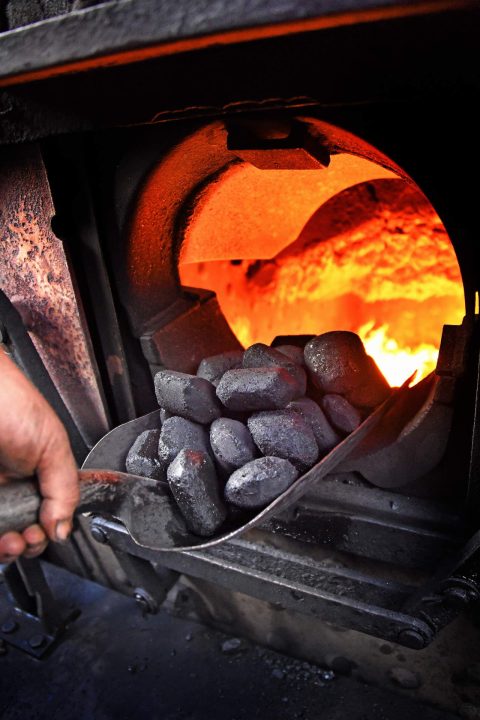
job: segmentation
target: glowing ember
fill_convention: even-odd
[[[348,330],[358,333],[390,384],[397,387],[417,369],[416,383],[435,368],[443,324],[460,324],[464,311],[463,288],[454,250],[440,219],[423,195],[400,180],[382,180],[355,186],[332,198],[310,218],[297,240],[270,259],[252,260],[252,256],[203,262],[180,264],[180,276],[183,285],[214,290],[227,320],[244,347],[257,342],[270,343],[277,335],[318,334],[332,330]],[[261,248],[261,237],[256,244]]]
[[[435,369],[438,356],[438,349],[430,344],[423,343],[413,347],[399,347],[397,341],[387,335],[389,328],[386,324],[374,329],[374,323],[370,322],[360,327],[358,332],[364,343],[368,354],[372,356],[386,379],[392,387],[400,386],[404,381],[416,371],[414,383],[416,383]]]

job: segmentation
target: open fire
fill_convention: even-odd
[[[426,199],[418,190],[398,179],[381,179],[355,185],[332,197],[311,216],[296,239],[271,258],[258,260],[238,257],[193,263],[180,261],[180,278],[183,285],[214,290],[227,320],[242,344],[247,347],[256,342],[270,343],[276,335],[314,334],[335,330],[350,330],[360,335],[368,352],[375,360],[391,386],[398,386],[417,369],[417,382],[435,368],[442,325],[459,323],[464,313],[463,289],[457,260],[451,243],[440,219]]]
[[[438,348],[432,344],[426,343],[417,344],[412,347],[408,346],[402,347],[397,341],[389,336],[389,328],[388,323],[376,328],[372,321],[361,326],[358,330],[358,334],[362,339],[368,354],[373,357],[380,368],[384,376],[392,387],[399,386],[414,373],[416,374],[412,382],[413,385],[435,369],[438,357]]]

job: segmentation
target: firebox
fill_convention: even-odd
[[[219,8],[178,7],[167,17],[165,3],[124,2],[65,3],[64,13],[23,22],[9,8],[0,42],[2,69],[0,104],[1,291],[2,343],[52,403],[66,425],[79,465],[101,437],[116,426],[154,428],[159,423],[152,378],[162,368],[193,374],[204,357],[253,345],[305,344],[305,338],[336,329],[356,332],[393,389],[411,378],[409,400],[379,446],[365,445],[290,507],[250,532],[210,549],[158,553],[138,545],[119,521],[97,515],[81,517],[69,546],[47,550],[47,560],[132,596],[150,613],[166,600],[174,612],[193,613],[222,628],[233,626],[260,641],[308,659],[317,656],[312,638],[321,626],[341,640],[344,629],[416,651],[432,646],[473,613],[479,598],[478,294],[480,282],[475,253],[477,191],[471,179],[478,159],[477,116],[479,79],[475,53],[478,3],[375,2],[247,4],[222,17]],[[5,639],[40,657],[58,637],[62,622],[42,627],[46,640],[36,649],[7,633]],[[104,458],[114,469],[123,470],[128,447],[121,446]],[[40,582],[37,565],[29,583]]]

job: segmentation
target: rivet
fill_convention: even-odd
[[[418,631],[413,629],[405,629],[400,632],[398,636],[398,642],[403,645],[412,649],[420,649],[424,648],[426,644],[426,640],[422,634]]]
[[[455,608],[460,609],[464,607],[469,603],[470,599],[469,595],[466,588],[455,586],[444,589],[444,594],[449,605]]]
[[[0,629],[2,633],[7,634],[13,633],[13,632],[17,630],[18,626],[17,622],[13,619],[9,617],[2,625]]]
[[[37,649],[43,646],[45,642],[45,636],[41,634],[35,634],[29,639],[28,643],[32,649]]]
[[[91,537],[97,542],[101,544],[108,544],[108,539],[107,535],[103,529],[93,524],[90,529]]]

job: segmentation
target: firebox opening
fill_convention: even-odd
[[[464,314],[463,284],[454,250],[442,222],[424,195],[413,185],[376,164],[353,155],[341,154],[333,156],[330,168],[319,171],[262,170],[237,162],[205,189],[196,201],[186,229],[179,260],[179,274],[182,285],[213,290],[230,326],[244,347],[256,342],[270,343],[278,335],[317,334],[331,330],[350,330],[358,333],[391,385],[396,387],[417,369],[417,381],[435,369],[443,324],[459,324]]]

